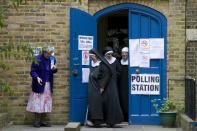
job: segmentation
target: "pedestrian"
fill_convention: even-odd
[[[116,59],[116,58],[112,56],[113,52],[112,48],[107,46],[103,52],[105,58],[110,66],[111,70],[112,70],[112,74],[111,79],[103,94],[104,100],[104,110],[106,114],[105,115],[105,120],[108,126],[113,127],[114,125],[122,122],[124,118],[123,117],[123,116],[119,100],[119,97],[117,85],[117,80],[120,73],[121,67],[120,68],[120,64]]]
[[[123,113],[124,117],[124,121],[128,122],[128,47],[124,47],[123,49],[122,47],[121,53],[121,57],[122,57],[120,62],[121,66],[121,70],[120,75],[121,76],[119,82],[120,85],[118,86],[119,92],[120,103]]]
[[[108,85],[111,78],[111,71],[109,66],[104,58],[102,58],[96,50],[93,49],[89,51],[89,55],[91,60],[91,66],[89,78],[88,89],[88,120],[87,124],[90,126],[99,127],[101,123],[105,122],[104,121],[103,102],[103,95],[102,95]],[[93,125],[91,123],[92,121]]]
[[[45,47],[44,47],[41,54],[37,56],[36,55],[36,60],[32,62],[30,74],[32,78],[32,91],[29,97],[26,109],[29,112],[31,112],[35,114],[35,120],[33,124],[34,127],[38,127],[43,126],[50,127],[51,125],[50,123],[46,121],[46,117],[48,112],[49,114],[52,110],[52,103],[53,83],[53,74],[57,72],[56,61],[55,57],[53,56],[52,58],[51,54],[55,51],[49,46]],[[53,64],[52,62],[51,60],[53,60]]]

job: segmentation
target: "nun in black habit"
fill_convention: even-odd
[[[104,122],[105,116],[104,116],[105,114],[103,108],[104,110],[103,94],[107,88],[108,85],[111,79],[111,75],[112,75],[111,69],[109,65],[105,59],[99,55],[99,53],[95,50],[93,49],[89,51],[89,55],[91,60],[91,66],[89,78],[88,89],[88,120],[87,124],[91,126],[93,124],[89,123],[92,122],[95,127],[97,127],[102,123]]]
[[[119,82],[120,86],[119,84],[119,92],[120,102],[124,117],[124,121],[127,121],[128,123],[128,47],[124,47],[123,49],[122,47],[121,55],[122,57],[120,62],[121,64],[121,71],[120,75],[121,75]]]
[[[112,56],[113,51],[111,47],[106,47],[103,53],[104,53],[105,58],[110,66],[110,67],[112,71],[112,75],[108,85],[105,89],[104,93],[103,94],[104,104],[105,120],[108,126],[109,125],[110,127],[114,126],[114,125],[122,122],[124,118],[123,115],[120,104],[119,99],[118,89],[117,84],[117,80],[120,74],[121,69],[120,64],[116,59],[116,58]]]

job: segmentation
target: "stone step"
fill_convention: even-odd
[[[80,131],[80,123],[76,122],[70,122],[65,126],[64,131]]]
[[[4,127],[8,124],[8,113],[0,113],[0,129]]]

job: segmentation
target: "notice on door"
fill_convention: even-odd
[[[150,39],[150,50],[151,54],[150,52],[150,58],[153,59],[164,59],[164,39],[158,38],[154,38]]]
[[[135,94],[150,95],[159,95],[160,93],[160,78],[159,74],[131,74],[131,94]]]
[[[93,47],[93,36],[89,36],[79,35],[78,38],[78,50],[91,50]]]
[[[82,83],[88,83],[89,81],[89,77],[90,69],[88,68],[82,68]]]
[[[82,65],[89,65],[89,60],[90,62],[89,57],[89,51],[82,51]]]
[[[147,39],[130,39],[129,42],[129,50],[130,66],[133,67],[142,67],[149,68],[150,66],[150,60],[153,59],[164,59],[164,38],[149,38]]]

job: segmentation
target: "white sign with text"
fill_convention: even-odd
[[[160,93],[160,75],[158,74],[131,74],[131,94],[135,94],[152,95],[159,95]]]
[[[89,36],[79,35],[78,38],[78,50],[91,50],[93,47],[93,36]]]

